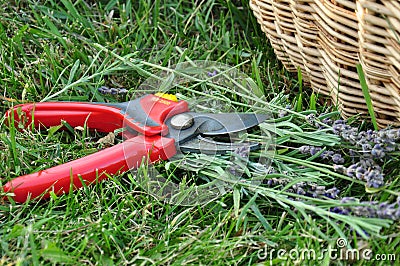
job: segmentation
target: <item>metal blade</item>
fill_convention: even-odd
[[[200,120],[205,119],[204,123],[199,126],[200,133],[206,136],[213,136],[217,135],[234,133],[240,131],[253,127],[259,124],[267,119],[268,115],[263,114],[245,113],[219,114],[202,114],[194,113],[194,118]]]
[[[258,147],[258,144],[254,143],[225,143],[206,139],[203,137],[214,137],[220,135],[226,135],[248,129],[257,125],[266,120],[269,116],[264,114],[244,113],[215,114],[213,113],[204,113],[186,112],[188,113],[179,114],[174,117],[167,119],[166,123],[169,129],[169,133],[167,136],[175,139],[177,146],[183,151],[187,151],[209,153],[221,153],[234,150],[236,147],[246,145],[251,147],[252,149]],[[179,122],[180,120],[185,125],[184,127],[180,127]],[[176,119],[179,115],[184,119]]]
[[[251,150],[255,150],[259,148],[261,144],[250,142],[234,143],[230,143],[220,142],[209,139],[199,136],[188,141],[184,143],[179,146],[181,152],[194,152],[212,155],[215,154],[223,154],[227,152],[234,152],[238,148],[247,147]]]

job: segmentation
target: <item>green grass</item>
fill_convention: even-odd
[[[169,265],[227,265],[282,264],[291,265],[297,261],[287,254],[280,258],[275,250],[293,250],[312,249],[319,255],[329,248],[335,248],[338,237],[346,238],[350,247],[356,248],[366,243],[373,253],[400,255],[398,221],[335,214],[328,210],[341,204],[336,200],[297,195],[288,190],[291,185],[303,181],[312,181],[319,185],[341,188],[340,197],[353,196],[361,200],[394,201],[399,194],[399,152],[382,163],[386,171],[387,186],[383,190],[366,193],[364,182],[333,171],[333,164],[320,161],[317,156],[307,157],[300,154],[297,147],[308,144],[339,150],[352,147],[328,130],[319,130],[307,120],[310,114],[339,118],[335,108],[324,105],[322,96],[313,94],[303,83],[301,73],[290,76],[276,59],[266,38],[249,9],[247,1],[121,1],[29,1],[1,2],[0,7],[0,89],[2,103],[0,107],[0,185],[20,175],[39,171],[92,153],[103,147],[97,141],[103,134],[74,129],[63,131],[56,127],[41,131],[17,128],[8,125],[4,118],[5,111],[18,103],[48,101],[100,101],[113,102],[130,100],[146,79],[160,71],[165,71],[180,63],[201,60],[216,61],[231,66],[252,78],[251,86],[253,93],[239,95],[241,83],[225,88],[194,79],[175,88],[174,92],[193,106],[204,110],[210,104],[220,110],[259,111],[268,110],[276,116],[268,123],[263,123],[260,130],[249,135],[250,139],[264,143],[269,139],[259,133],[275,133],[274,158],[265,150],[251,152],[250,157],[270,160],[277,173],[268,173],[256,163],[242,164],[243,171],[252,179],[289,178],[290,184],[282,186],[270,187],[254,182],[241,183],[223,170],[232,160],[224,155],[216,159],[205,156],[188,155],[186,159],[190,164],[186,171],[175,167],[181,160],[158,165],[157,169],[167,178],[184,179],[189,182],[226,184],[227,193],[195,205],[188,206],[169,204],[146,192],[142,182],[148,180],[148,168],[144,164],[137,172],[112,177],[106,181],[63,196],[53,196],[50,200],[21,204],[5,201],[0,204],[0,265],[62,264],[77,265]],[[388,264],[388,262],[339,260],[326,256],[320,261],[305,259],[296,262],[307,265]],[[97,88],[103,85],[130,89],[128,95],[115,97],[98,93]],[[266,250],[272,252],[265,259],[261,256]],[[198,168],[207,160],[211,161],[206,167]],[[291,110],[284,109],[287,104],[293,105]],[[362,122],[354,118],[355,124]]]
[[[368,108],[368,112],[370,116],[371,121],[375,129],[378,130],[379,128],[377,123],[376,118],[372,104],[371,96],[370,96],[368,87],[366,82],[365,77],[361,64],[359,64],[355,67],[357,67],[357,71],[360,79],[360,82],[362,90],[365,100],[366,104]]]

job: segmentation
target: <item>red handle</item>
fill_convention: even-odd
[[[158,135],[166,135],[168,132],[168,127],[163,123],[166,118],[176,114],[188,111],[188,103],[185,101],[174,102],[151,94],[149,94],[126,103],[95,103],[73,102],[49,102],[26,104],[17,105],[6,113],[6,117],[10,117],[13,113],[15,123],[22,122],[25,127],[29,125],[33,122],[36,128],[41,125],[47,127],[60,125],[60,121],[64,120],[73,127],[86,125],[91,129],[95,129],[101,132],[109,132],[124,126],[124,122],[130,127],[136,131],[147,136]]]
[[[106,173],[111,174],[122,173],[139,166],[144,157],[148,156],[150,161],[154,162],[161,159],[165,160],[176,154],[176,151],[173,139],[165,138],[157,136],[153,137],[138,136],[122,143],[76,160],[51,168],[34,173],[18,177],[5,184],[3,188],[5,192],[10,192],[14,193],[13,199],[17,202],[24,202],[28,199],[43,198],[48,198],[50,195],[49,191],[53,191],[57,195],[69,192],[71,187],[74,190],[83,187],[81,178],[87,185],[107,178]]]
[[[60,125],[60,121],[63,120],[67,122],[73,127],[86,125],[91,129],[95,129],[101,132],[110,132],[123,126],[124,115],[120,111],[120,109],[107,105],[79,102],[46,102],[42,103],[23,104],[18,105],[11,109],[6,113],[6,117],[11,117],[11,112],[14,112],[14,119],[15,123],[22,122],[26,126],[34,122],[35,127],[42,125],[47,127]]]

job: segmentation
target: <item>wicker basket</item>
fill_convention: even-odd
[[[262,29],[266,34],[275,51],[276,55],[289,71],[297,71],[298,66],[302,71],[304,81],[310,84],[314,91],[331,97],[332,101],[340,107],[342,115],[346,118],[356,114],[364,114],[368,112],[356,69],[356,64],[361,63],[366,77],[378,122],[381,127],[389,125],[400,126],[400,1],[396,0],[265,0],[250,0],[250,5]]]

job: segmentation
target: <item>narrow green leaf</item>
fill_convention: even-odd
[[[375,115],[371,97],[369,93],[369,90],[361,64],[357,64],[356,68],[357,68],[358,75],[360,80],[360,83],[365,100],[368,110],[369,114],[375,130],[379,130],[379,129]]]
[[[255,193],[255,194],[244,207],[243,207],[241,212],[236,223],[236,228],[235,226],[236,231],[238,231],[240,226],[242,222],[246,216],[248,211],[250,208],[254,203],[258,196],[258,193]]]
[[[303,82],[301,69],[300,67],[296,68],[298,69],[298,75],[299,89],[299,93],[302,94],[303,92]]]
[[[285,127],[292,129],[294,129],[299,132],[303,132],[303,131],[300,127],[295,124],[288,121],[281,121],[283,122],[276,123],[275,126],[276,128]]]
[[[89,97],[86,95],[81,95],[83,96],[77,95],[69,95],[67,96],[61,96],[57,97],[57,100],[60,101],[88,101]]]
[[[70,0],[61,0],[61,1],[67,9],[69,14],[71,14],[73,18],[74,18],[81,23],[87,28],[89,29],[93,28],[93,24],[91,23],[83,16],[81,14]]]
[[[55,192],[50,190],[49,193],[50,197],[54,200],[57,200],[58,198],[58,196],[54,193]]]
[[[251,208],[254,213],[254,214],[258,219],[261,223],[265,229],[271,231],[272,229],[272,228],[266,219],[262,214],[258,207],[254,204],[251,207]]]
[[[61,124],[67,128],[72,134],[75,134],[75,132],[71,125],[66,121],[65,120],[61,120]]]
[[[311,94],[310,101],[310,110],[316,110],[316,106],[317,98],[316,94],[314,92]]]
[[[119,0],[109,0],[111,1],[107,1],[107,3],[105,7],[103,8],[108,12],[109,12],[117,5],[118,1]]]
[[[14,163],[14,168],[17,174],[20,170],[20,161],[18,158],[16,146],[17,146],[16,135],[15,120],[14,115],[15,113],[14,112],[10,112],[10,116],[8,117],[9,121],[8,122],[10,126],[9,125],[10,137],[10,141],[8,142],[10,145],[10,151],[11,149],[12,156]],[[20,109],[18,109],[19,110],[18,114],[20,111]]]
[[[246,84],[247,85],[246,87],[250,89],[252,93],[253,93],[258,97],[262,97],[263,95],[262,91],[258,85],[254,81],[252,78],[245,78]]]
[[[295,108],[297,112],[301,112],[303,108],[303,103],[302,105],[303,97],[302,93],[299,93],[298,98],[297,96],[296,108]]]
[[[71,69],[71,71],[69,77],[68,84],[71,84],[72,82],[75,78],[76,71],[77,71],[80,65],[80,61],[78,58],[78,61],[77,59]]]
[[[297,97],[297,101],[295,109],[297,112],[301,112],[302,111],[303,103],[303,84],[302,73],[300,67],[298,67],[297,70],[298,76],[299,92]]]
[[[51,138],[54,134],[56,132],[61,128],[63,127],[63,125],[59,125],[57,126],[53,126],[51,127],[47,130],[48,132],[46,139],[51,139]]]
[[[55,243],[51,242],[52,243],[47,243],[46,247],[42,248],[40,252],[41,257],[48,260],[52,261],[54,263],[70,263],[74,261],[72,257],[64,252],[63,250],[58,247]]]
[[[235,217],[238,217],[239,216],[240,202],[240,192],[239,187],[235,186],[233,190],[233,194],[234,208]]]
[[[261,78],[259,64],[258,66],[257,61],[255,57],[254,57],[252,61],[252,71],[256,81],[258,89],[258,93],[259,91],[260,95],[257,94],[258,97],[262,97],[264,93],[263,94],[264,90],[265,92],[264,85]]]
[[[48,17],[43,17],[43,20],[48,28],[49,28],[50,32],[63,46],[63,47],[67,49],[68,47],[66,41],[63,39],[61,34],[58,29],[51,21]]]
[[[12,228],[10,233],[7,236],[8,239],[18,238],[16,237],[22,236],[26,234],[26,229],[24,225],[20,224],[15,224]]]

